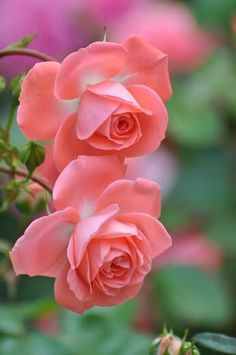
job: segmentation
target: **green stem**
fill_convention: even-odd
[[[15,170],[13,171],[11,168],[0,166],[0,172],[4,173],[5,174],[11,175],[14,173],[14,174],[24,178],[28,179],[28,178],[32,181],[37,183],[38,184],[51,194],[52,194],[52,188],[44,181],[40,178],[36,176],[32,175],[29,177],[28,173],[19,170]]]
[[[11,56],[15,55],[26,56],[36,58],[42,61],[56,61],[54,58],[46,54],[40,52],[40,51],[28,49],[29,48],[11,48],[7,49],[4,49],[0,51],[0,58],[2,58],[6,56]]]
[[[3,133],[4,138],[5,142],[9,142],[10,135],[10,131],[13,123],[14,121],[16,111],[18,104],[18,102],[14,97],[13,100],[11,107],[10,105],[10,111],[8,116],[7,123],[6,127]]]

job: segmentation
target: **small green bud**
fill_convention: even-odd
[[[43,163],[45,156],[45,151],[44,149],[41,145],[34,141],[29,141],[21,148],[20,153],[20,158],[21,162],[25,164],[30,174],[34,171],[36,167],[37,167]]]
[[[0,92],[1,92],[5,89],[6,83],[4,77],[0,76]]]
[[[194,343],[188,342],[184,342],[181,348],[181,350],[180,354],[183,355],[200,355],[200,353],[196,346],[196,345],[192,344]]]
[[[31,206],[30,201],[26,199],[22,200],[20,200],[18,199],[15,204],[17,209],[23,214],[28,215],[30,214],[32,209]]]

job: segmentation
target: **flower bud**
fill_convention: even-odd
[[[163,336],[156,339],[154,341],[150,350],[150,355],[179,355],[182,344],[182,340],[171,333],[168,333]]]
[[[200,353],[196,346],[192,343],[184,340],[185,338],[183,340],[175,336],[172,332],[168,333],[164,329],[164,333],[153,341],[153,342],[150,349],[150,355],[200,355]]]
[[[20,159],[26,166],[30,174],[31,173],[32,173],[35,168],[40,165],[41,165],[44,160],[45,154],[44,148],[40,145],[37,143],[33,141],[29,141],[21,148],[20,155]]]
[[[200,353],[196,346],[193,343],[189,342],[184,342],[184,343],[181,349],[181,354],[186,355],[200,355]]]

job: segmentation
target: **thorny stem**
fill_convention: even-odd
[[[26,56],[36,58],[42,61],[56,61],[54,58],[46,54],[42,53],[39,51],[26,48],[10,48],[8,49],[4,49],[0,51],[0,58],[2,58],[6,56],[18,55],[22,56]]]
[[[1,172],[5,174],[11,175],[13,173],[16,175],[26,178],[29,178],[29,177],[28,173],[18,170],[14,170],[14,171],[10,168],[0,166],[0,172]],[[52,188],[44,181],[38,177],[31,175],[30,178],[34,183],[35,182],[41,186],[47,191],[51,194],[52,194]]]

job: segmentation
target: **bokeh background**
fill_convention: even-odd
[[[21,355],[140,355],[148,353],[148,346],[161,329],[164,321],[181,337],[186,328],[190,328],[190,335],[204,331],[222,332],[236,337],[236,134],[236,0],[188,0],[182,1],[124,0],[0,0],[0,49],[32,33],[38,34],[30,46],[60,59],[69,53],[92,42],[103,38],[105,25],[108,40],[120,42],[129,35],[137,34],[169,55],[170,69],[173,87],[173,96],[168,103],[169,117],[169,126],[166,139],[157,152],[148,157],[128,160],[128,173],[129,177],[144,176],[156,180],[162,187],[162,214],[161,219],[173,238],[173,247],[154,263],[152,273],[146,280],[144,288],[135,299],[120,306],[108,308],[95,308],[82,316],[61,309],[53,302],[53,280],[45,278],[15,277],[5,257],[6,248],[14,243],[34,215],[22,214],[15,206],[9,211],[0,213],[0,354]],[[21,57],[10,57],[0,60],[0,74],[9,80],[24,69],[33,66],[34,60]],[[6,91],[0,97],[0,112],[2,121],[9,109],[9,95]],[[19,147],[25,142],[15,124],[12,135],[12,142]],[[40,206],[33,206],[35,211]]]

